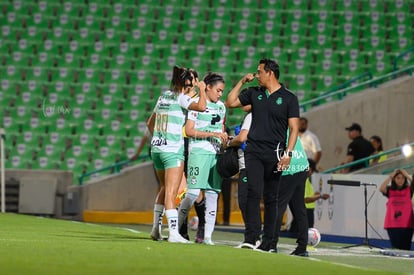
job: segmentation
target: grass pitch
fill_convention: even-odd
[[[361,274],[407,274],[414,271],[414,259],[404,259],[380,255],[378,251],[372,252],[366,248],[343,252],[337,244],[321,243],[309,258],[296,257],[287,255],[294,249],[294,240],[282,238],[278,254],[257,252],[250,250],[233,248],[242,238],[241,234],[216,231],[213,236],[218,245],[212,246],[193,244],[173,244],[166,242],[154,242],[149,237],[150,226],[108,226],[51,219],[6,213],[0,215],[0,274],[195,274]]]

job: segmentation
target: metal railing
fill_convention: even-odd
[[[410,164],[403,165],[396,167],[391,168],[383,170],[382,173],[384,175],[386,175],[392,173],[396,168],[401,169],[407,169],[412,168],[414,167],[414,163],[410,163]]]
[[[397,64],[399,60],[403,58],[406,54],[413,52],[414,52],[414,47],[412,47],[402,52],[394,58],[393,63],[393,68],[395,72],[398,68],[398,64]]]
[[[149,155],[141,155],[143,156],[139,156],[137,160],[130,160],[130,159],[111,164],[109,165],[93,171],[82,174],[78,179],[79,185],[83,185],[84,179],[98,173],[109,171],[112,171],[111,175],[112,174],[116,174],[120,172],[123,167],[128,165],[133,162],[141,161],[145,161],[149,159],[150,159]]]
[[[322,171],[320,172],[325,174],[330,173],[334,173],[341,170],[349,168],[355,165],[361,164],[361,163],[365,164],[365,168],[369,166],[369,161],[380,157],[386,155],[392,155],[397,153],[401,153],[402,147],[406,145],[401,145],[403,146],[396,147],[382,152],[381,153],[364,158],[348,163],[341,165]],[[407,144],[408,145],[412,147],[413,145],[414,147],[414,142]]]
[[[300,106],[301,110],[305,112],[307,108],[317,106],[327,101],[331,101],[335,98],[342,100],[348,93],[355,92],[368,87],[375,87],[391,79],[393,79],[397,76],[401,74],[407,73],[411,75],[414,69],[414,65],[409,66],[375,78],[365,81],[354,86],[349,87],[319,96],[319,97],[303,102]]]
[[[339,90],[344,89],[354,84],[358,81],[367,78],[369,80],[373,78],[373,76],[371,72],[367,71],[348,80],[322,93],[320,96],[322,96],[333,93],[334,92]]]

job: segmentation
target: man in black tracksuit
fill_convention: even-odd
[[[248,183],[248,190],[246,210],[246,218],[245,239],[242,247],[255,248],[256,240],[260,238],[261,228],[260,201],[263,194],[265,207],[264,212],[264,222],[262,242],[257,249],[265,251],[276,251],[276,245],[273,240],[276,223],[278,191],[277,192],[282,169],[288,169],[293,150],[297,139],[299,126],[299,104],[296,96],[279,83],[279,66],[275,61],[268,59],[262,59],[259,63],[257,74],[247,74],[239,81],[229,94],[226,101],[226,105],[231,108],[247,105],[252,105],[252,123],[249,131],[245,153],[245,158]],[[256,77],[260,86],[247,88],[240,94],[241,87],[244,83],[252,81]],[[286,144],[286,134],[289,127],[290,133],[288,144]]]

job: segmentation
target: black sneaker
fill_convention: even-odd
[[[255,250],[260,252],[277,253],[277,250],[273,244],[269,242],[262,242],[258,247],[253,250]]]
[[[295,250],[291,253],[289,254],[291,255],[305,257],[309,257],[309,253],[305,250],[304,251],[302,250],[296,250],[298,249]]]

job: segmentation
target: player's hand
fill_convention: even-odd
[[[246,83],[253,81],[255,78],[255,74],[251,73],[246,74],[242,79],[242,82],[243,84]]]
[[[287,156],[282,156],[282,157],[278,163],[277,164],[277,170],[280,171],[285,171],[289,169],[289,165],[290,165],[291,158]]]
[[[228,139],[228,135],[225,131],[224,133],[217,133],[216,137],[221,139],[222,144],[226,144]]]
[[[206,88],[206,85],[204,81],[198,81],[200,82],[196,82],[198,83],[196,84],[199,89],[199,90],[204,92]]]

